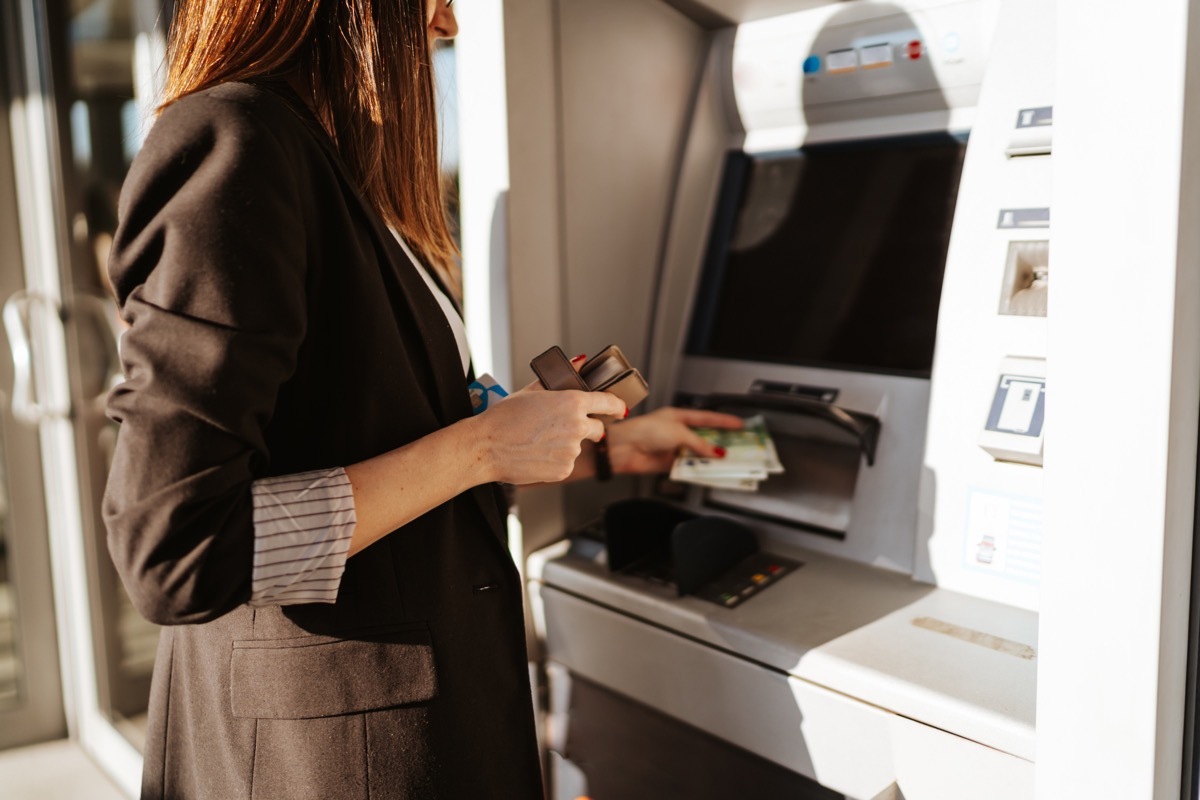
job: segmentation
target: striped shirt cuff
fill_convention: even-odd
[[[352,488],[344,469],[340,467],[257,480],[252,484],[253,514],[255,541],[250,606],[283,605],[320,602],[332,603],[336,600],[356,522]]]

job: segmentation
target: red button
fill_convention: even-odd
[[[783,568],[777,565],[772,565],[768,567],[768,571],[772,574],[778,574]]]
[[[913,40],[908,43],[906,50],[907,57],[912,60],[916,60],[920,58],[922,51],[922,44],[920,40]]]

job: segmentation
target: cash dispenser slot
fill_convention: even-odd
[[[698,407],[716,410],[756,409],[766,411],[776,411],[811,416],[829,423],[853,435],[857,441],[860,451],[867,461],[868,466],[873,466],[881,427],[879,419],[869,414],[849,410],[819,399],[801,395],[764,394],[714,394],[700,397]]]
[[[765,393],[688,395],[680,399],[690,406],[734,413],[745,412],[763,413],[785,471],[764,481],[756,492],[713,489],[705,490],[704,505],[733,512],[836,538],[844,538],[850,526],[858,477],[864,459],[868,467],[874,465],[882,423],[876,416],[848,409],[804,394]]]
[[[801,566],[800,562],[760,552],[756,537],[750,529],[730,519],[697,514],[654,499],[632,498],[609,505],[604,514],[603,535],[606,543],[609,570],[642,578],[674,588],[677,596],[692,595],[729,608],[735,607]]]

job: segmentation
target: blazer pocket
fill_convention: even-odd
[[[276,640],[241,640],[233,642],[230,689],[233,717],[262,719],[305,719],[339,715],[430,701],[437,696],[437,677],[429,629],[405,629],[351,639],[323,636]]]

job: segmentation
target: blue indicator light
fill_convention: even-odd
[[[803,61],[803,73],[807,75],[819,72],[821,67],[821,58],[817,55],[811,55]]]

